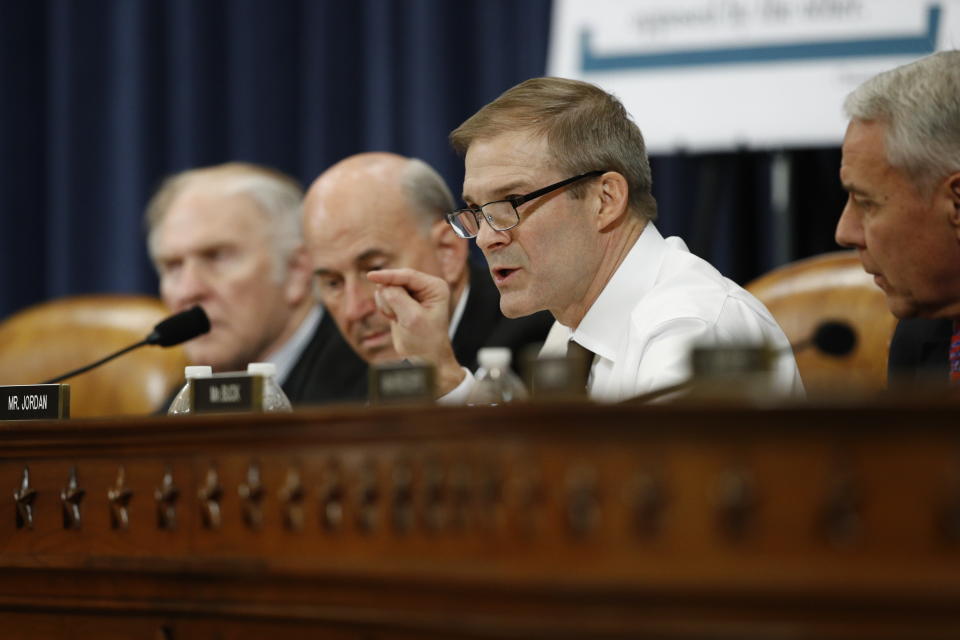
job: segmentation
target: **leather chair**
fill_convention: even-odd
[[[144,338],[157,322],[169,314],[162,302],[154,297],[126,295],[86,295],[53,300],[23,310],[0,322],[0,384],[35,384],[92,362]],[[183,367],[188,363],[181,347],[164,348],[144,346],[96,369],[64,381],[71,386],[71,417],[148,414],[157,410],[183,378]]]
[[[796,360],[808,394],[838,393],[851,390],[872,391],[886,388],[888,347],[898,320],[888,310],[883,292],[875,284],[872,277],[864,271],[854,251],[837,251],[787,264],[749,283],[745,288],[765,304],[782,328],[790,342],[795,345],[809,338],[821,323],[828,320],[841,320],[849,324],[857,333],[857,344],[850,355],[840,358],[825,355],[812,346],[796,353]]]

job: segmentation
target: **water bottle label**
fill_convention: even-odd
[[[194,379],[192,386],[192,406],[195,413],[254,412],[262,411],[263,387],[264,379],[261,375],[229,374]]]

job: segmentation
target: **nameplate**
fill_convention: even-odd
[[[193,412],[198,414],[207,413],[262,412],[263,377],[259,375],[231,374],[221,374],[206,378],[196,378],[192,380],[192,402]]]
[[[527,376],[526,383],[532,398],[554,400],[567,398],[572,399],[581,399],[586,397],[586,383],[591,363],[577,353],[569,356],[545,356],[528,359],[526,365]]]
[[[770,372],[773,367],[775,355],[772,350],[764,346],[732,344],[734,345],[718,345],[707,347],[695,347],[691,353],[691,367],[694,378],[701,379],[721,379],[728,380],[733,376]]]
[[[374,404],[432,403],[435,399],[436,386],[434,368],[428,364],[403,362],[392,364],[378,365],[370,368],[369,381],[369,401]]]
[[[46,384],[44,385],[14,385],[0,386],[0,420],[43,420],[69,418],[70,384]]]

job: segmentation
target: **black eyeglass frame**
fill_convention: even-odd
[[[492,201],[476,207],[468,207],[455,210],[446,214],[446,220],[451,225],[458,236],[467,239],[477,237],[481,225],[480,216],[484,218],[494,231],[506,231],[515,227],[521,222],[518,207],[534,199],[552,192],[570,184],[589,177],[596,177],[608,172],[604,170],[595,170],[571,177],[521,196]],[[486,214],[483,209],[489,205],[501,203],[506,201],[512,205],[516,221],[509,226],[499,227],[495,225],[491,215]],[[454,219],[465,213],[472,213],[477,223],[477,233],[466,236],[454,222]]]

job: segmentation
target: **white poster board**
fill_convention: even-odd
[[[620,97],[642,130],[652,153],[750,148],[781,148],[840,144],[846,124],[841,105],[846,95],[867,77],[941,49],[960,48],[960,0],[555,0],[548,66],[549,75],[582,79],[596,84]]]

